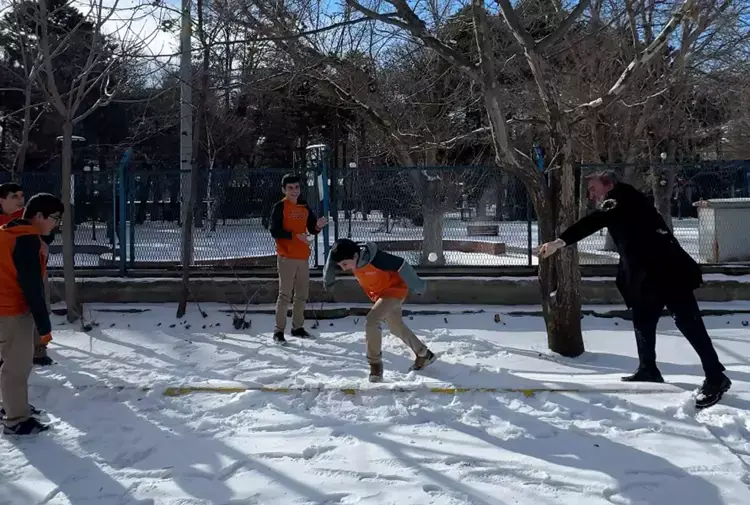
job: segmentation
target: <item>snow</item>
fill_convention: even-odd
[[[505,265],[520,266],[529,264],[528,222],[522,221],[464,221],[447,215],[444,224],[443,239],[494,243],[501,242],[506,244],[506,253],[499,256],[482,253],[446,252],[447,265],[500,266]],[[275,254],[274,241],[259,219],[229,220],[224,224],[220,221],[214,232],[206,227],[195,230],[195,259],[205,261],[244,257],[271,256]],[[135,260],[143,262],[180,262],[181,230],[175,222],[147,222],[137,225],[133,231],[135,239]],[[375,211],[366,222],[360,218],[352,221],[351,238],[360,241],[401,241],[406,240],[423,241],[423,229],[402,220],[389,224],[387,233],[383,217]],[[582,264],[617,263],[617,253],[603,250],[606,238],[606,230],[585,239],[578,244]],[[698,251],[699,230],[697,218],[674,220],[675,235],[685,250],[700,262]],[[112,254],[104,223],[97,223],[96,240],[93,240],[92,225],[89,221],[76,227],[75,241],[77,245],[96,245],[109,248],[109,252],[102,252],[101,257],[111,260]],[[486,224],[499,226],[499,237],[468,237],[466,227],[470,224]],[[76,254],[75,262],[77,266],[99,266],[99,254]],[[348,222],[341,213],[339,221],[340,237],[349,237]],[[531,225],[531,244],[534,249],[539,245],[537,225],[534,221]],[[319,234],[317,258],[321,266],[324,262],[323,234]],[[395,252],[413,263],[418,263],[418,252]],[[62,254],[50,255],[50,266],[62,266]],[[62,245],[62,239],[59,235],[53,245]],[[537,258],[532,254],[532,264],[537,265]],[[330,224],[330,234],[333,241],[333,224]],[[130,259],[130,245],[125,257]],[[128,241],[131,232],[128,224]]]
[[[449,314],[408,316],[406,321],[440,358],[422,373],[406,372],[412,358],[402,344],[390,335],[384,338],[385,383],[367,384],[362,316],[320,321],[317,340],[294,340],[285,348],[269,345],[273,316],[251,313],[252,329],[234,331],[230,307],[204,304],[205,320],[193,304],[184,320],[174,319],[175,307],[160,305],[91,305],[85,316],[99,325],[87,334],[54,315],[53,367],[33,371],[30,401],[44,410],[54,429],[31,440],[0,439],[0,504],[101,505],[387,504],[434,505],[611,505],[746,504],[750,498],[750,344],[745,314],[706,317],[706,322],[734,385],[721,404],[700,413],[692,409],[691,390],[703,380],[699,362],[670,319],[661,321],[658,348],[661,369],[669,384],[645,386],[620,383],[619,376],[636,368],[635,347],[629,321],[588,316],[583,319],[587,352],[574,360],[547,352],[543,320],[519,313],[519,307],[439,307]],[[165,387],[213,384],[243,386],[247,391],[163,396]],[[499,388],[500,392],[430,393],[429,387]],[[266,392],[257,388],[290,386],[302,391]],[[531,394],[509,390],[546,388],[553,390]],[[739,302],[728,305],[739,310],[750,306]]]

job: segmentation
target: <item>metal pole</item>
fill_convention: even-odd
[[[134,246],[135,238],[135,187],[134,189],[135,178],[133,174],[127,174],[128,183],[129,209],[130,230],[129,233],[129,247],[130,265],[133,269],[135,265],[135,244]]]
[[[127,240],[127,234],[126,197],[126,191],[125,187],[126,183],[125,170],[132,152],[132,148],[128,148],[122,158],[118,170],[117,176],[119,180],[118,194],[119,202],[119,249],[120,259],[119,263],[121,276],[125,276],[126,270]]]
[[[328,174],[328,160],[329,152],[327,148],[322,148],[321,164],[321,195],[323,206],[323,215],[329,219],[330,219],[329,183]],[[327,259],[330,247],[330,230],[328,225],[323,229],[324,245],[324,257]]]

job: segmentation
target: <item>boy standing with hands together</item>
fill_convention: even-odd
[[[309,293],[309,266],[310,246],[306,232],[316,236],[328,224],[325,216],[318,219],[309,205],[301,197],[300,177],[292,174],[287,174],[282,179],[282,188],[285,198],[275,204],[272,210],[269,230],[276,243],[278,271],[279,275],[279,292],[275,312],[276,319],[273,337],[274,341],[281,344],[287,343],[284,334],[286,323],[288,306],[293,300],[291,336],[310,339],[311,335],[304,328],[304,312]]]

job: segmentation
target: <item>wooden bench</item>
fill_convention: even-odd
[[[494,237],[499,236],[499,225],[483,225],[475,224],[473,225],[467,225],[467,235],[471,237],[474,236],[490,236]]]

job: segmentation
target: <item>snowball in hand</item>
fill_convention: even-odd
[[[438,256],[435,252],[431,252],[428,256],[428,260],[431,262],[433,262],[437,261],[438,257]]]

